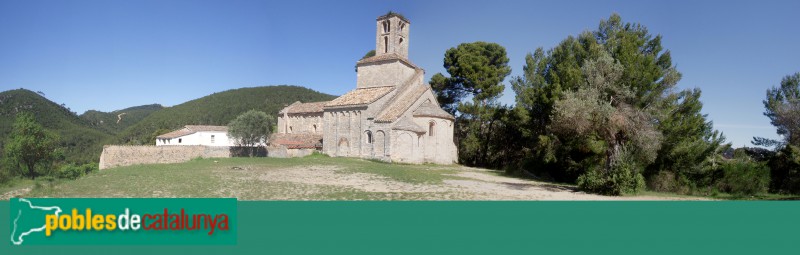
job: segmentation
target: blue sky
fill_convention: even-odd
[[[78,114],[91,109],[110,111],[138,105],[156,103],[171,106],[216,92],[243,87],[284,84],[299,85],[329,94],[340,95],[355,87],[354,63],[374,46],[375,18],[390,10],[402,13],[410,20],[410,59],[427,71],[426,78],[443,71],[442,61],[445,50],[464,42],[485,41],[500,43],[507,49],[513,76],[521,75],[525,55],[538,47],[551,48],[568,36],[596,28],[600,21],[616,11],[625,21],[642,23],[653,33],[663,35],[663,46],[672,52],[673,62],[684,76],[678,88],[700,88],[703,92],[704,111],[735,146],[750,145],[751,136],[778,137],[763,113],[762,101],[768,88],[778,84],[783,76],[800,71],[800,14],[800,1],[306,1],[21,1],[0,0],[0,91],[21,88],[44,92],[52,101],[65,104]],[[508,88],[501,101],[510,104],[514,102],[514,93]]]

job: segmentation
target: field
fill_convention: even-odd
[[[241,200],[680,200],[697,198],[650,194],[642,196],[611,197],[588,194],[577,191],[574,186],[548,183],[504,176],[500,172],[460,166],[420,165],[393,164],[350,158],[331,158],[319,154],[303,158],[280,159],[276,158],[248,158],[196,159],[186,163],[158,165],[144,165],[114,168],[93,173],[76,180],[55,180],[17,181],[13,186],[0,189],[0,198],[5,199],[18,196],[29,197],[203,197],[235,197]]]

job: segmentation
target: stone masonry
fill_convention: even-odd
[[[357,80],[355,89],[329,102],[302,103],[298,102],[280,111],[278,123],[278,133],[287,134],[305,133],[322,135],[322,152],[332,156],[368,158],[394,162],[451,164],[457,162],[457,150],[453,138],[454,116],[441,109],[429,84],[424,83],[424,70],[411,62],[408,58],[410,22],[401,15],[390,13],[376,19],[376,55],[356,62]]]

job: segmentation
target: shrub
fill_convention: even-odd
[[[676,176],[673,172],[669,171],[662,171],[657,174],[652,176],[647,180],[647,184],[648,188],[654,191],[661,192],[676,192],[677,186]]]
[[[770,172],[767,166],[763,163],[747,160],[736,159],[723,163],[721,167],[724,173],[724,177],[717,184],[720,191],[740,195],[753,195],[767,192],[770,181]]]
[[[1,167],[0,168],[0,185],[8,183],[12,178],[12,176],[5,168]]]
[[[97,163],[88,163],[83,165],[82,165],[85,174],[88,174],[99,171],[99,167]]]
[[[63,165],[55,174],[55,177],[61,179],[77,179],[84,175],[85,173],[83,169],[79,166],[71,164],[67,165]]]
[[[71,180],[77,179],[85,175],[93,172],[98,171],[98,165],[91,163],[82,165],[78,165],[70,164],[62,166],[55,174],[55,177],[61,179],[73,179]]]
[[[618,195],[636,193],[644,188],[645,181],[638,166],[625,158],[621,158],[616,165],[606,172],[599,169],[593,169],[580,176],[577,181],[579,188],[588,192],[609,195]]]
[[[800,148],[791,145],[787,145],[772,158],[769,160],[768,165],[770,169],[770,175],[771,179],[770,186],[770,191],[778,193],[783,193],[800,194]]]

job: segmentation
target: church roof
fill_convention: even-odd
[[[177,130],[164,134],[158,136],[155,138],[163,139],[167,139],[180,137],[196,133],[197,132],[210,131],[225,132],[229,131],[227,126],[221,126],[199,125],[185,125],[184,128]]]
[[[384,54],[378,54],[378,55],[360,60],[356,63],[358,65],[377,62],[394,60],[398,60],[407,64],[416,69],[420,68],[408,59],[396,53],[386,53]]]
[[[363,105],[372,103],[384,96],[393,90],[395,88],[392,86],[384,86],[380,87],[358,88],[347,93],[327,103],[324,107],[344,106]]]
[[[430,87],[427,85],[420,85],[409,88],[407,92],[396,99],[375,118],[375,122],[392,122],[400,117],[404,112],[410,108],[412,104],[420,98]]]
[[[323,113],[323,108],[329,101],[316,102],[306,103],[302,103],[298,102],[294,103],[283,109],[278,113],[282,114],[285,113],[292,114],[315,113]]]
[[[425,117],[434,117],[453,120],[455,119],[453,115],[445,111],[437,105],[429,101],[427,101],[422,104],[413,112],[413,116],[418,117],[416,116]]]
[[[410,118],[406,117],[403,117],[395,123],[392,129],[395,130],[403,130],[410,131],[418,133],[425,133],[426,129],[413,122]]]
[[[391,11],[385,15],[380,16],[375,20],[379,20],[386,19],[392,17],[397,17],[406,22],[410,24],[410,21],[407,19],[401,14],[395,12],[391,12]]]
[[[302,133],[296,134],[274,133],[270,136],[269,141],[271,145],[281,145],[291,149],[316,148],[322,146],[322,142],[323,137],[319,134],[306,134]]]

